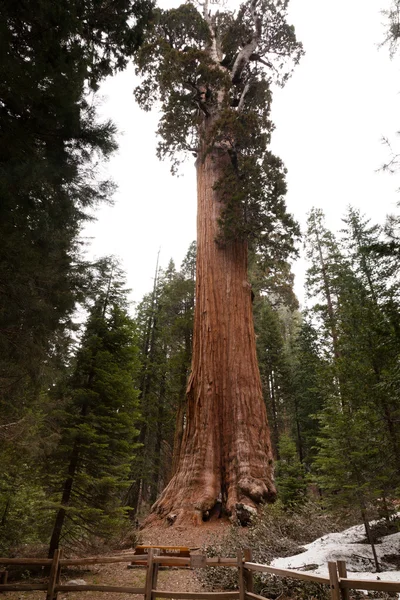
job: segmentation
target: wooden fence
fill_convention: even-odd
[[[190,600],[266,600],[254,592],[253,572],[272,574],[278,577],[329,585],[332,600],[348,600],[350,589],[390,592],[400,592],[400,582],[376,580],[362,580],[348,578],[345,561],[329,562],[328,567],[329,578],[299,571],[276,568],[253,562],[251,550],[238,551],[237,558],[208,558],[202,555],[193,555],[189,557],[173,557],[157,556],[157,550],[151,548],[147,554],[142,555],[126,554],[110,557],[95,557],[79,559],[63,559],[61,550],[57,550],[53,559],[0,558],[0,566],[17,565],[30,565],[48,567],[50,571],[47,584],[7,583],[7,570],[0,571],[0,592],[17,591],[46,591],[46,600],[56,600],[59,592],[93,591],[100,592],[110,592],[143,595],[145,600],[155,600],[159,598]],[[160,563],[172,567],[181,567],[202,568],[222,566],[238,569],[239,579],[239,589],[235,591],[209,592],[180,592],[157,589],[158,570]],[[65,567],[117,563],[130,563],[145,560],[146,578],[144,587],[136,587],[86,584],[82,585],[62,585],[61,580],[61,569]]]

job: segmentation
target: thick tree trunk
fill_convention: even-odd
[[[198,217],[196,298],[192,366],[187,391],[187,420],[177,469],[169,484],[153,507],[149,522],[159,518],[166,518],[170,523],[191,520],[198,524],[205,519],[218,500],[222,500],[223,510],[230,515],[243,513],[243,505],[254,508],[262,502],[274,500],[276,493],[273,481],[273,463],[268,425],[257,361],[251,302],[251,292],[247,277],[247,243],[240,241],[230,242],[223,246],[216,243],[222,204],[214,187],[222,173],[227,155],[220,150],[213,150],[197,162],[198,202]]]

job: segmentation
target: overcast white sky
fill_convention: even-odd
[[[290,19],[307,52],[286,87],[274,93],[272,117],[276,125],[271,148],[284,160],[288,171],[288,207],[303,227],[309,210],[315,205],[326,212],[328,227],[340,229],[342,216],[349,204],[359,207],[375,222],[383,222],[386,214],[395,211],[400,197],[396,191],[400,184],[400,176],[390,176],[377,170],[388,157],[388,151],[380,142],[384,135],[396,142],[396,133],[400,128],[400,56],[390,61],[388,47],[378,48],[384,37],[384,18],[379,12],[389,6],[390,0],[291,0]],[[194,158],[190,157],[183,167],[179,178],[171,176],[169,162],[159,162],[155,155],[158,114],[142,112],[135,104],[132,91],[137,83],[132,67],[123,73],[106,81],[101,90],[103,97],[101,114],[112,119],[119,128],[119,150],[103,170],[110,174],[119,187],[113,207],[102,207],[97,213],[97,221],[86,228],[85,236],[92,238],[88,253],[89,257],[113,254],[121,258],[135,302],[151,289],[158,251],[161,247],[160,262],[165,267],[171,257],[179,265],[196,233],[196,192]],[[304,264],[301,260],[294,268],[296,275],[296,291],[302,301],[302,289]],[[162,6],[171,6],[172,2],[164,1]]]

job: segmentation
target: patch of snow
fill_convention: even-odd
[[[360,543],[366,539],[364,525],[357,525],[341,532],[328,534],[304,546],[305,551],[292,557],[276,558],[271,563],[272,567],[287,569],[302,570],[322,576],[328,576],[328,561],[345,560],[349,578],[396,581],[400,581],[400,570],[391,570],[391,566],[382,558],[386,555],[400,555],[400,532],[385,536],[380,543],[376,543],[375,547],[382,571],[376,574],[371,547],[366,543]]]

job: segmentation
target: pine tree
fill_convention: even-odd
[[[338,303],[339,281],[345,270],[344,259],[340,252],[337,241],[334,236],[325,226],[323,211],[314,208],[309,214],[308,225],[305,242],[307,258],[311,264],[307,271],[306,289],[309,297],[314,299],[313,313],[319,316],[320,323],[324,330],[331,340],[331,347],[334,359],[338,361],[341,355],[339,340],[337,310]]]
[[[296,444],[300,461],[310,470],[314,460],[316,448],[316,441],[319,431],[319,425],[316,415],[322,410],[326,396],[323,382],[327,372],[326,362],[321,356],[318,334],[309,319],[304,316],[288,350],[289,378],[291,405],[290,421],[292,437],[296,440]]]
[[[394,370],[395,331],[385,313],[385,304],[388,292],[384,265],[370,260],[364,249],[377,243],[380,232],[378,227],[370,227],[357,211],[349,208],[343,238],[338,243],[322,225],[322,213],[319,213],[318,227],[310,230],[311,235],[309,255],[315,258],[308,281],[314,285],[313,292],[320,291],[325,303],[318,303],[309,310],[320,319],[320,344],[324,349],[325,367],[320,371],[318,387],[324,399],[325,406],[319,415],[321,424],[320,449],[316,463],[323,475],[320,482],[324,489],[332,493],[331,501],[358,502],[367,529],[366,512],[369,504],[376,503],[378,497],[388,498],[395,490],[398,479],[398,439],[394,424],[398,409],[396,400],[388,396],[384,381]]]
[[[276,470],[276,478],[279,498],[285,507],[289,508],[293,508],[303,503],[306,497],[307,488],[304,467],[298,457],[296,445],[292,439],[288,434],[281,434],[279,441],[279,459]]]
[[[278,311],[274,309],[268,299],[264,297],[256,302],[254,313],[255,323],[255,330],[257,338],[257,352],[264,397],[266,402],[268,418],[271,425],[271,439],[275,457],[279,459],[279,444],[280,434],[285,426],[285,406],[287,402],[288,381],[283,339]]]
[[[88,218],[87,209],[111,198],[113,187],[110,181],[101,181],[96,172],[97,161],[108,157],[115,148],[115,127],[109,122],[99,123],[92,94],[104,77],[123,67],[142,40],[144,26],[150,15],[151,3],[146,0],[117,0],[92,2],[88,0],[61,0],[55,3],[48,0],[17,2],[3,0],[0,6],[0,272],[0,425],[7,425],[24,417],[25,409],[37,400],[39,393],[53,378],[52,365],[64,359],[74,307],[84,291],[78,237],[83,221]]]
[[[113,532],[125,514],[122,491],[130,485],[129,475],[135,447],[134,442],[137,432],[135,427],[138,416],[138,392],[136,386],[138,363],[137,343],[134,323],[127,313],[124,294],[121,290],[120,275],[114,263],[108,263],[105,286],[96,293],[96,300],[90,313],[72,374],[63,391],[64,411],[60,433],[61,441],[53,459],[57,475],[53,497],[58,493],[61,498],[56,501],[57,513],[50,543],[49,556],[59,547],[60,540],[71,536],[96,534],[104,536]]]
[[[393,314],[393,301],[398,289],[399,283],[392,265],[383,257],[379,260],[373,259],[368,249],[377,245],[381,238],[381,229],[377,226],[370,226],[368,221],[359,212],[350,208],[344,220],[345,224],[343,246],[349,257],[354,275],[359,283],[348,289],[343,304],[343,326],[349,357],[353,358],[347,378],[361,378],[364,383],[364,398],[359,400],[359,404],[371,403],[379,421],[385,425],[386,433],[391,444],[394,461],[398,464],[400,459],[400,441],[398,428],[396,424],[400,413],[400,407],[392,388],[389,393],[386,383],[391,379],[391,374],[396,372],[399,349],[397,333],[397,322],[398,316]],[[359,389],[360,385],[356,383],[353,389]],[[353,397],[357,398],[357,392],[353,390]],[[356,358],[356,372],[353,366]]]
[[[140,379],[140,392],[141,417],[139,441],[142,445],[133,466],[134,484],[129,495],[129,501],[134,509],[134,514],[143,512],[142,505],[146,507],[154,501],[169,480],[173,472],[181,441],[185,418],[185,394],[191,355],[193,324],[195,258],[195,244],[192,244],[178,272],[172,260],[165,271],[157,267],[153,292],[145,296],[137,310],[137,320],[142,361]]]
[[[320,416],[321,426],[321,432],[319,442],[320,449],[316,461],[316,466],[319,472],[318,482],[325,493],[325,501],[329,506],[336,507],[358,506],[365,528],[367,538],[372,548],[376,570],[380,569],[369,526],[368,508],[370,504],[374,504],[378,498],[385,497],[387,488],[393,475],[393,471],[386,461],[386,440],[378,426],[379,424],[366,406],[355,410],[347,406],[343,407],[340,401],[336,398],[331,398],[326,407]]]
[[[38,434],[49,407],[47,390],[62,376],[69,362],[74,342],[72,319],[77,303],[84,303],[88,292],[89,268],[81,258],[79,235],[82,225],[100,202],[110,200],[114,187],[111,181],[101,181],[96,165],[108,158],[116,147],[115,128],[111,122],[99,122],[94,92],[105,77],[124,67],[143,39],[143,32],[151,11],[151,3],[146,0],[62,0],[55,2],[47,0],[4,1],[0,3],[0,363],[0,460],[4,485],[0,483],[0,518],[11,526],[19,498],[34,497],[39,499],[40,463],[50,450],[48,442]],[[18,535],[22,532],[31,512],[26,508]],[[31,452],[27,450],[26,442],[29,438]]]

